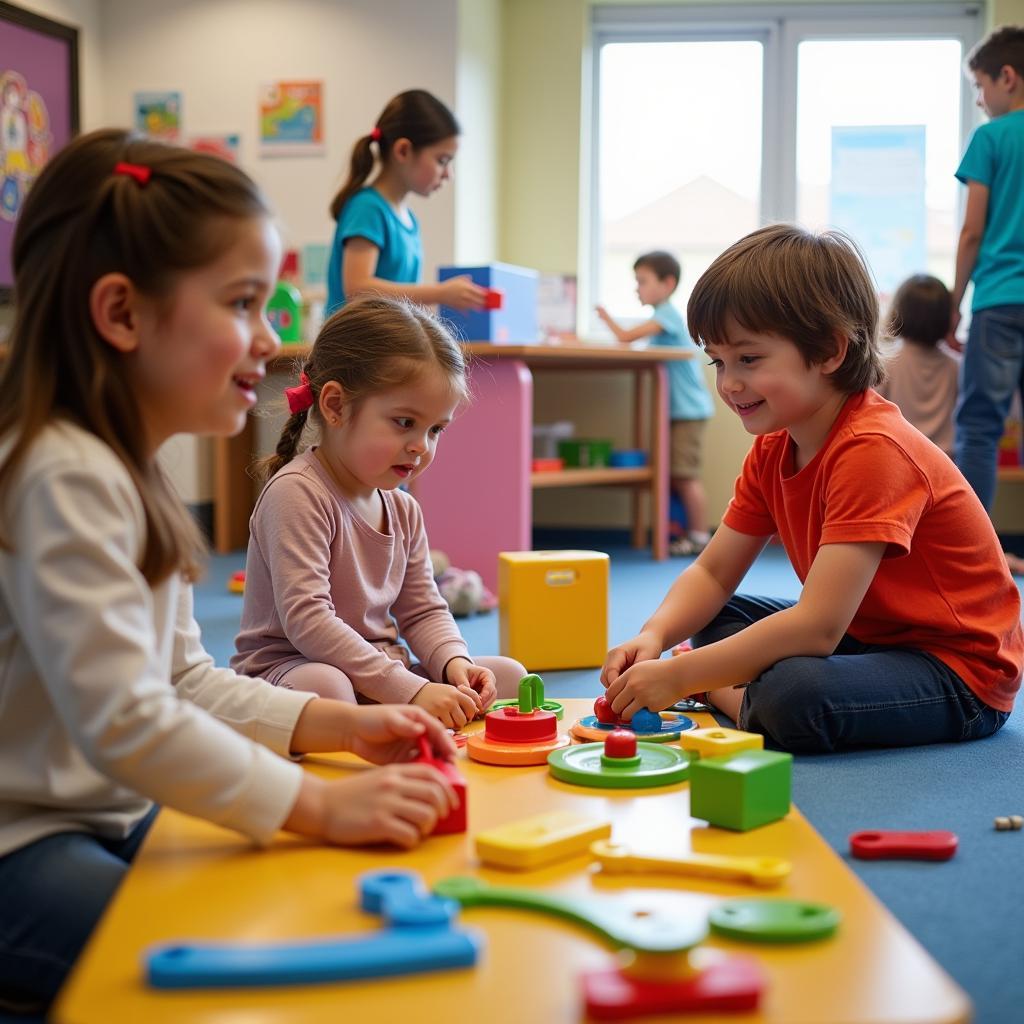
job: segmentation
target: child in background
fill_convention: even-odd
[[[513,697],[526,670],[517,662],[500,656],[473,660],[434,581],[421,511],[413,496],[398,487],[423,473],[432,461],[441,432],[467,397],[462,349],[434,317],[409,303],[379,297],[359,299],[347,305],[324,324],[296,387],[287,390],[290,412],[274,454],[262,466],[269,478],[251,517],[243,614],[232,665],[238,671],[259,674],[279,685],[348,701],[417,704],[450,728],[458,728],[490,706],[496,696]],[[318,429],[320,444],[299,453],[299,443],[310,418]],[[421,664],[413,666],[401,635]]]
[[[670,387],[671,451],[671,486],[685,510],[687,534],[672,541],[669,552],[677,557],[699,554],[708,542],[706,498],[701,478],[703,440],[708,420],[713,413],[713,406],[699,360],[694,359],[668,362],[667,367]],[[595,310],[620,343],[629,343],[646,337],[653,346],[679,347],[698,352],[686,329],[681,316],[669,300],[680,282],[681,270],[679,262],[668,252],[654,251],[640,256],[634,264],[638,298],[641,304],[653,307],[653,316],[649,321],[631,328],[621,327],[601,305]]]
[[[1006,26],[996,29],[969,53],[966,63],[978,92],[977,103],[992,120],[975,129],[955,177],[967,185],[967,202],[957,251],[950,342],[954,342],[967,283],[973,279],[972,317],[963,361],[956,415],[956,463],[987,510],[992,508],[996,485],[998,450],[1015,392],[1024,396],[1024,189],[1020,186],[1024,176],[1024,26]],[[1024,573],[1024,559],[1008,553],[1005,557],[1013,573]]]
[[[610,652],[601,673],[613,709],[628,718],[639,708],[664,709],[680,698],[702,693],[744,729],[764,734],[785,750],[811,752],[969,740],[993,734],[1007,719],[1020,683],[1024,653],[1019,598],[984,510],[952,462],[872,390],[883,372],[877,344],[878,306],[871,278],[854,244],[839,232],[816,234],[777,224],[744,237],[719,256],[697,283],[688,306],[689,329],[713,361],[720,396],[754,438],[721,525],[694,564],[684,571],[638,635]],[[797,602],[734,593],[772,535],[778,535],[804,588]],[[662,652],[691,636],[695,650],[660,661]]]
[[[362,708],[289,691],[213,666],[193,618],[191,587],[202,545],[196,526],[158,467],[157,448],[175,433],[229,436],[242,428],[267,362],[280,347],[264,315],[280,259],[280,242],[262,197],[244,172],[220,159],[106,130],[78,137],[49,162],[28,196],[13,237],[16,311],[0,392],[0,1006],[25,1012],[45,1010],[117,887],[155,814],[154,802],[218,823],[267,844],[279,828],[332,843],[394,842],[410,847],[454,806],[454,794],[438,771],[404,763],[331,781],[304,772],[290,757],[308,751],[352,750],[373,761],[407,761],[424,735],[439,752],[454,756],[454,747],[437,722],[416,708]]]
[[[953,455],[953,415],[958,389],[959,359],[945,344],[952,316],[951,296],[944,284],[933,276],[921,274],[910,277],[900,285],[894,297],[887,332],[897,340],[894,349],[885,358],[886,379],[877,387],[879,394],[896,404],[907,420],[949,456]]]
[[[439,302],[458,309],[481,309],[485,294],[466,274],[438,284],[419,284],[423,255],[419,223],[405,202],[410,192],[427,198],[452,177],[451,165],[458,148],[459,125],[448,107],[425,90],[409,90],[394,97],[381,113],[374,128],[354,144],[348,178],[332,202],[329,210],[337,223],[328,268],[328,297],[325,311],[329,316],[357,294],[371,292],[408,299],[423,304]],[[374,145],[381,164],[372,184],[365,185],[375,167]]]

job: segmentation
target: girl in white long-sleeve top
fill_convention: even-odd
[[[174,433],[229,436],[241,429],[277,341],[264,316],[281,254],[278,236],[259,192],[245,173],[217,159],[107,130],[80,137],[57,155],[40,176],[23,208],[14,239],[16,317],[0,384],[0,893],[0,1008],[40,1011],[48,1005],[116,888],[152,817],[154,802],[216,822],[266,844],[280,828],[333,843],[390,841],[411,847],[454,805],[454,794],[436,769],[401,763],[330,782],[307,773],[290,757],[315,750],[351,750],[375,762],[408,761],[422,735],[443,755],[455,750],[437,721],[417,707],[357,708],[216,668],[203,649],[192,613],[191,588],[201,550],[197,529],[160,471],[156,450]]]

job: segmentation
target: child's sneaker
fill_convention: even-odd
[[[670,541],[669,550],[670,555],[676,557],[686,557],[699,555],[707,545],[707,541],[691,536],[683,536]]]

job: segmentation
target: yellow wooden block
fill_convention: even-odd
[[[587,851],[594,840],[610,838],[612,823],[567,811],[554,811],[503,825],[477,835],[475,841],[477,854],[484,863],[494,866],[517,869],[530,869],[555,861],[568,858]]]
[[[723,756],[749,749],[764,749],[764,739],[763,735],[722,727],[692,730],[682,733],[679,742],[681,747],[701,757]]]
[[[529,671],[595,667],[602,666],[608,647],[608,601],[609,557],[606,553],[585,551],[540,551],[536,552],[504,552],[499,555],[499,653],[522,662]]]

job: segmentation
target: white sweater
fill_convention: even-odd
[[[9,551],[0,550],[0,855],[57,831],[86,831],[107,838],[125,837],[154,801],[240,831],[258,842],[267,842],[287,818],[301,783],[301,768],[287,758],[294,725],[311,694],[293,692],[216,667],[203,648],[192,612],[192,591],[176,574],[152,588],[137,569],[146,534],[143,505],[122,462],[98,437],[63,422],[44,429],[22,462],[0,517]],[[0,461],[6,458],[12,439],[0,441]]]

